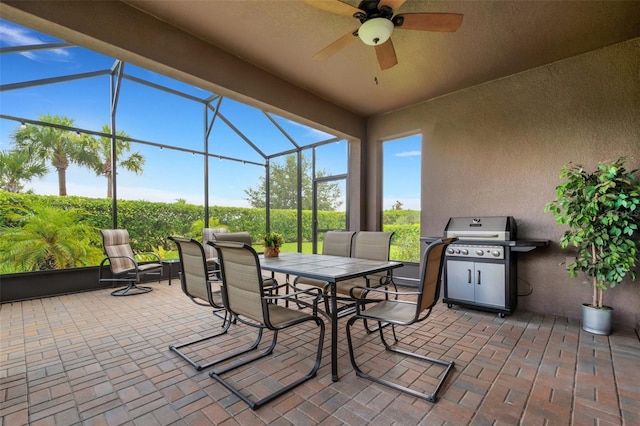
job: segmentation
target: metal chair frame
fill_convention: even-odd
[[[319,294],[320,290],[316,288],[279,295],[265,293],[259,260],[256,252],[251,246],[244,243],[219,241],[209,243],[218,250],[218,257],[220,261],[223,282],[222,293],[225,307],[238,322],[258,329],[258,334],[255,342],[246,348],[228,355],[216,362],[219,364],[254,351],[261,341],[265,329],[273,331],[273,338],[268,348],[249,358],[219,369],[212,370],[209,374],[214,379],[247,404],[251,409],[255,410],[315,376],[321,362],[325,330],[325,325],[323,320],[317,316],[317,297],[313,293]],[[253,401],[221,376],[224,374],[272,354],[276,346],[279,331],[308,321],[313,321],[320,328],[316,358],[314,364],[309,372],[300,378],[257,401]],[[243,282],[241,290],[237,282],[241,274],[238,270],[238,264],[228,258],[240,253],[243,255],[243,264],[239,267],[251,270],[255,262],[255,272],[250,274],[252,278],[256,280],[255,287]],[[313,309],[313,315],[277,305],[279,301],[288,301],[302,303]],[[255,303],[259,297],[261,312],[248,312],[246,306],[240,306],[239,298],[248,299]],[[284,321],[272,322],[272,317],[287,311],[294,316]],[[307,296],[311,295],[316,302],[311,304],[295,298],[303,294]],[[237,294],[244,291],[242,297]],[[278,287],[284,287],[289,284],[285,284]]]
[[[390,243],[394,233],[393,232],[371,231],[359,231],[353,237],[352,244],[351,257],[378,260],[389,260]],[[348,293],[341,292],[338,286],[336,293],[336,299],[344,305],[337,309],[339,318],[355,313],[355,304],[351,294],[351,289],[361,286],[354,286],[348,289]],[[368,276],[364,277],[365,283],[365,288],[376,288],[392,286],[397,292],[397,287],[393,280],[392,270],[381,276]],[[371,247],[364,239],[373,238],[385,238],[386,242],[386,249],[384,252]],[[328,284],[324,290],[325,311],[330,314],[329,295],[330,288]],[[365,329],[370,333],[376,330],[370,328],[365,321]],[[350,297],[340,297],[339,294],[344,294]],[[342,283],[343,287],[346,284]]]
[[[351,257],[351,254],[353,237],[357,233],[354,231],[327,231],[324,237],[322,254],[327,255]],[[324,299],[325,309],[327,316],[330,311],[329,306],[329,300],[327,295],[330,290],[330,284],[326,282],[303,277],[296,277],[293,283],[293,289],[299,290],[299,284],[313,286],[318,288],[322,288],[322,292],[321,299]]]
[[[375,382],[426,400],[433,403],[437,401],[438,394],[455,365],[454,361],[445,361],[408,351],[397,346],[399,342],[395,330],[395,326],[408,326],[426,319],[439,299],[445,250],[448,245],[456,239],[440,239],[430,244],[426,249],[422,257],[421,268],[421,286],[418,292],[406,292],[390,291],[377,288],[360,288],[361,295],[354,294],[357,288],[351,289],[351,295],[356,301],[356,314],[348,320],[346,328],[349,353],[351,363],[357,376],[365,378]],[[385,350],[428,362],[432,364],[443,366],[444,370],[434,391],[429,393],[415,390],[384,378],[365,373],[356,362],[351,329],[354,323],[360,319],[364,322],[368,320],[378,322],[378,329],[381,341],[384,346]],[[390,324],[394,341],[392,345],[385,339],[383,323]],[[386,298],[367,299],[368,293],[382,293]],[[398,300],[399,295],[405,297],[414,296],[416,301]],[[368,303],[374,307],[364,309]],[[436,274],[431,268],[438,267]],[[389,296],[395,297],[390,300]]]
[[[198,371],[205,369],[217,363],[218,360],[202,363],[197,362],[181,350],[225,334],[229,330],[232,320],[231,316],[226,310],[222,301],[222,295],[220,290],[214,291],[211,284],[219,281],[215,274],[207,268],[206,255],[203,247],[197,240],[172,236],[167,237],[177,245],[180,258],[181,271],[180,276],[181,288],[184,294],[188,296],[191,301],[200,306],[213,307],[212,314],[223,320],[222,329],[216,333],[187,342],[169,346],[169,349],[177,354],[186,361]],[[189,256],[202,259],[196,264],[184,260]],[[206,303],[200,302],[206,298]]]
[[[101,262],[98,269],[99,275],[99,282],[103,282],[120,283],[124,282],[128,284],[111,292],[111,296],[128,296],[147,293],[154,290],[150,287],[138,285],[142,277],[149,275],[157,275],[159,283],[163,277],[163,266],[159,255],[152,252],[147,252],[139,253],[139,255],[148,255],[153,256],[157,259],[157,263],[138,263],[132,255],[133,253],[129,243],[129,237],[127,229],[105,229],[100,230],[103,241],[103,249],[106,256]],[[126,236],[126,245],[129,245],[129,249],[130,253],[125,255],[108,255],[107,235],[114,231],[121,233],[123,237]],[[108,262],[112,275],[111,279],[103,277],[103,266]],[[118,265],[121,259],[127,259],[132,266],[127,269]]]

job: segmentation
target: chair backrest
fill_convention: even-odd
[[[252,245],[252,241],[251,237],[249,233],[245,231],[238,232],[234,232],[214,233],[214,237],[213,241],[224,241],[239,242],[244,243],[250,246]]]
[[[351,257],[351,252],[352,240],[355,232],[351,231],[327,231],[324,236],[322,254],[347,257]]]
[[[215,241],[210,243],[217,249],[220,261],[223,284],[225,305],[228,310],[237,315],[241,315],[261,324],[265,324],[265,314],[263,310],[262,298],[264,293],[259,261],[257,254],[251,246],[245,243],[228,241],[230,242]]]
[[[203,236],[202,245],[204,249],[206,259],[214,259],[217,257],[217,253],[215,249],[211,246],[206,243],[209,241],[216,241],[216,234],[220,234],[228,232],[226,228],[203,228],[202,235]]]
[[[198,298],[211,304],[209,287],[207,284],[208,277],[204,249],[202,245],[196,240],[179,237],[169,236],[168,238],[176,244],[178,249],[181,267],[181,283],[183,292],[189,296]]]
[[[127,256],[134,259],[134,254],[129,243],[129,232],[125,229],[102,229],[100,231],[102,235],[104,252],[109,259],[110,267],[113,274],[119,274],[130,271],[135,268],[136,265],[131,260],[121,256]]]
[[[360,231],[355,234],[354,239],[351,257],[375,260],[381,260],[385,261],[389,260],[389,254],[391,238],[393,236],[393,232],[370,231]]]
[[[426,309],[431,309],[439,299],[443,266],[445,257],[444,253],[448,245],[458,238],[449,238],[447,239],[440,239],[433,242],[427,246],[422,256],[421,263],[420,286],[419,290],[421,294],[418,303],[417,317]]]

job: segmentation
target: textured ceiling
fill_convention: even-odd
[[[640,2],[603,1],[408,1],[396,12],[451,12],[464,14],[464,19],[458,31],[453,33],[438,33],[395,29],[392,36],[399,64],[383,72],[379,69],[374,50],[357,39],[327,60],[319,62],[312,59],[313,55],[330,43],[359,26],[359,20],[314,8],[297,0],[175,1],[153,1],[125,0],[131,5],[336,104],[363,116],[379,114],[569,57],[640,36]],[[359,1],[345,0],[349,5],[358,6]]]

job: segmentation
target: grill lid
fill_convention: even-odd
[[[445,229],[445,237],[456,237],[460,240],[507,241],[516,239],[516,224],[515,219],[511,216],[498,216],[494,217],[454,217],[450,218]]]

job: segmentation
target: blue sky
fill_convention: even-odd
[[[204,150],[204,108],[201,104],[124,79],[117,111],[117,128],[136,139],[162,144],[175,145],[198,151]],[[108,75],[92,78],[0,92],[0,113],[36,120],[44,114],[65,116],[73,119],[78,128],[97,131],[110,122],[109,90],[110,83]],[[179,198],[195,204],[203,204],[204,185],[201,178],[204,166],[202,156],[135,143],[132,151],[139,151],[145,158],[144,173],[140,176],[124,170],[118,172],[118,198],[172,202]],[[108,69],[113,65],[115,59],[81,48],[41,50],[24,53],[5,53],[0,58],[0,84],[7,84]],[[419,209],[420,155],[420,136],[384,143],[384,207],[389,208],[397,201],[403,202],[405,208]],[[264,176],[264,167],[225,160],[210,161],[210,205],[248,206],[244,190],[258,185],[260,176]],[[268,155],[293,147],[260,110],[225,98],[219,111],[249,139]],[[217,119],[210,139],[209,152],[262,164],[264,159],[223,122]],[[95,197],[106,197],[106,179],[73,164],[67,171],[67,194]],[[61,41],[0,19],[0,47],[57,42]],[[320,147],[317,152],[318,167],[330,174],[346,173],[346,140]],[[125,73],[182,91],[199,98],[206,98],[211,93],[126,63]],[[328,134],[274,115],[277,122],[302,146],[331,138]],[[27,187],[38,194],[58,194],[56,173],[50,172],[45,178],[32,181]],[[11,134],[20,124],[9,120],[0,120],[0,150],[11,149]]]

